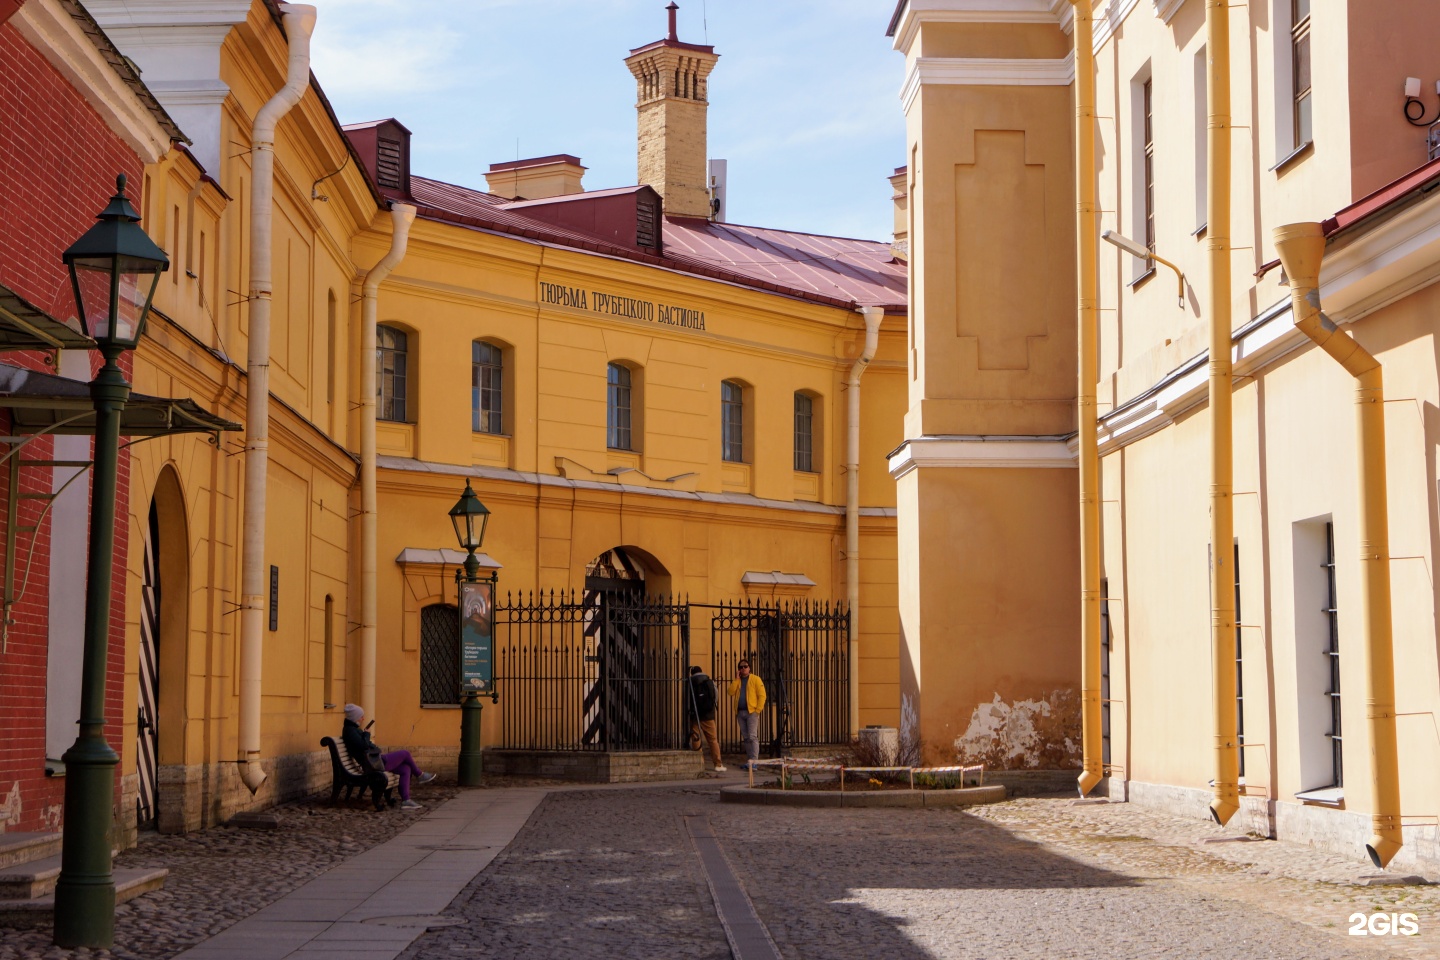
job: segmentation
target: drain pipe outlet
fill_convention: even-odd
[[[396,203],[391,206],[392,232],[390,248],[383,258],[365,275],[362,295],[360,396],[361,510],[361,583],[360,678],[359,705],[371,716],[375,716],[377,608],[377,575],[378,501],[376,471],[376,347],[379,286],[405,256],[410,228],[416,214],[416,206]]]
[[[1357,483],[1362,584],[1360,618],[1368,687],[1366,697],[1372,752],[1372,834],[1365,849],[1374,864],[1384,869],[1402,845],[1394,670],[1382,365],[1352,337],[1340,331],[1321,310],[1318,286],[1325,241],[1321,224],[1311,222],[1284,225],[1273,229],[1274,242],[1290,285],[1294,325],[1354,377],[1357,421]]]
[[[309,83],[310,41],[317,15],[314,5],[282,4],[282,22],[290,45],[286,84],[255,116],[251,148],[252,173],[247,390],[246,459],[245,463],[240,661],[239,749],[240,777],[253,795],[267,778],[260,764],[260,746],[263,636],[265,609],[265,538],[268,455],[270,323],[272,298],[272,226],[274,179],[274,142],[278,123],[302,97]]]
[[[846,569],[847,603],[850,619],[849,654],[849,722],[851,737],[859,735],[859,636],[860,632],[859,501],[860,424],[861,410],[860,380],[877,350],[879,329],[884,316],[884,308],[877,306],[858,307],[865,321],[865,338],[862,353],[852,366],[847,381],[846,530]]]

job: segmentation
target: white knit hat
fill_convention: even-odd
[[[360,706],[350,703],[345,705],[344,710],[345,718],[358,724],[364,717],[364,711]]]

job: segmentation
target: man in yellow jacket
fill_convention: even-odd
[[[749,660],[741,660],[737,666],[737,676],[728,684],[728,695],[736,701],[737,720],[748,761],[758,760],[759,749],[758,738],[760,717],[766,703],[766,691],[760,677],[752,675]]]

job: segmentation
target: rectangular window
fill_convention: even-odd
[[[1143,166],[1144,188],[1144,245],[1151,251],[1155,251],[1156,241],[1154,215],[1154,151],[1152,109],[1152,80],[1146,79],[1143,84],[1142,98],[1143,108]]]
[[[1112,753],[1111,722],[1111,687],[1110,672],[1113,641],[1112,622],[1110,617],[1108,579],[1102,579],[1100,603],[1101,635],[1101,716],[1102,762],[1105,766],[1104,773],[1108,776]]]
[[[813,443],[813,399],[804,393],[795,393],[794,398],[794,467],[795,471],[814,472]]]
[[[1195,131],[1195,234],[1199,233],[1206,226],[1208,218],[1208,85],[1206,48],[1202,46],[1195,55],[1193,65],[1193,78],[1195,109],[1194,127]]]
[[[499,347],[476,340],[472,345],[472,431],[494,434],[503,434],[503,354]]]
[[[608,364],[607,377],[607,448],[633,451],[632,428],[632,381],[630,369],[620,364]]]
[[[1327,602],[1324,611],[1328,624],[1328,637],[1324,652],[1328,665],[1329,684],[1326,692],[1330,703],[1330,731],[1327,736],[1331,746],[1332,786],[1343,787],[1342,723],[1338,615],[1333,537],[1333,523],[1327,522],[1325,526],[1325,560],[1321,565],[1326,580]]]
[[[742,384],[725,380],[722,384],[722,460],[729,462],[744,462],[744,448],[743,431],[744,417]]]
[[[325,708],[333,708],[334,654],[334,602],[332,596],[327,595],[324,600],[323,651],[323,703]]]
[[[1293,99],[1293,113],[1294,147],[1298,148],[1312,140],[1311,67],[1310,22],[1310,0],[1291,0],[1291,87]]]
[[[1243,666],[1243,655],[1241,615],[1240,549],[1237,542],[1234,548],[1234,559],[1233,566],[1234,582],[1233,587],[1234,595],[1235,637],[1237,736],[1239,769],[1239,776],[1243,778],[1245,774],[1245,745]]]
[[[377,416],[380,420],[407,422],[407,336],[404,332],[380,325],[377,329],[376,385],[377,397]]]

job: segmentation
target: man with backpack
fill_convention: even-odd
[[[691,666],[687,684],[686,714],[690,721],[690,742],[692,749],[700,750],[708,743],[715,771],[724,772],[727,768],[722,764],[716,724],[717,690],[713,680],[705,674],[701,666]]]

